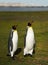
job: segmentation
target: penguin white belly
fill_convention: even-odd
[[[34,34],[32,30],[31,31],[29,30],[26,37],[26,48],[31,49],[33,48],[34,40]]]
[[[13,51],[16,51],[17,49],[18,37],[17,31],[16,30],[13,34],[13,40],[12,38],[13,46]]]
[[[28,28],[26,39],[26,45],[24,49],[24,55],[29,54],[31,54],[32,55],[34,42],[34,33],[32,29],[33,28],[29,29]]]

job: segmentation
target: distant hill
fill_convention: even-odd
[[[0,6],[4,6],[9,7],[7,6],[17,7],[15,6],[20,7],[48,7],[46,6],[41,6],[32,4],[20,3],[0,3]]]

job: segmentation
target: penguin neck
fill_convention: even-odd
[[[31,25],[28,29],[28,31],[31,31],[32,29]]]
[[[29,28],[32,29],[31,25]]]
[[[14,32],[16,31],[18,30],[14,30]]]

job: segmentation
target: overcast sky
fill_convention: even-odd
[[[0,3],[24,3],[36,5],[44,6],[48,6],[48,0],[0,0]]]

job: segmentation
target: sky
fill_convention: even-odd
[[[48,0],[0,0],[0,3],[23,3],[28,4],[31,5],[29,4],[35,5],[44,6],[48,6]]]

